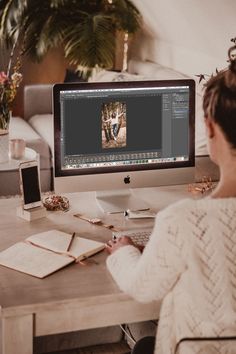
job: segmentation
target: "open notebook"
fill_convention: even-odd
[[[43,278],[73,262],[82,260],[104,249],[105,245],[104,243],[99,242],[76,236],[71,244],[71,235],[57,230],[51,230],[49,231],[33,235],[21,242],[17,243],[0,253],[0,264],[7,267],[39,278]],[[70,243],[71,245],[68,253],[67,250]]]

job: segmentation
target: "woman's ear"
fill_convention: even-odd
[[[211,119],[207,118],[206,117],[205,121],[207,136],[210,140],[211,139],[215,136],[215,124]]]

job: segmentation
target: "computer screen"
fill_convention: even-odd
[[[90,83],[56,84],[53,89],[54,116],[55,178],[55,190],[71,192],[93,190],[112,190],[111,195],[117,189],[143,187],[182,183],[193,180],[194,155],[195,82],[191,80],[166,80],[164,81],[147,81]]]

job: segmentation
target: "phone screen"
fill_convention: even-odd
[[[33,203],[41,200],[38,175],[38,167],[36,166],[31,166],[33,167],[24,168],[21,170],[22,176],[23,189],[24,199],[24,203],[27,204]]]

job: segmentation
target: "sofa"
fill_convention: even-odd
[[[52,103],[52,85],[43,84],[35,85],[25,86],[24,91],[24,117],[12,117],[10,125],[10,138],[23,138],[26,142],[26,146],[33,149],[39,154],[40,160],[40,167],[41,187],[43,192],[53,190],[53,126]],[[103,70],[93,74],[89,81],[96,81],[100,82],[113,81],[145,80],[162,79],[177,79],[190,78],[183,74],[155,63],[130,60],[128,68],[128,72],[116,72]],[[196,87],[196,133],[195,140],[196,162],[196,180],[201,180],[202,175],[210,175],[213,180],[217,180],[219,176],[218,168],[210,161],[207,153],[205,131],[203,120],[202,103],[202,88],[197,82]],[[0,172],[0,195],[12,195],[19,194],[19,182],[18,171],[7,171],[5,172]]]

